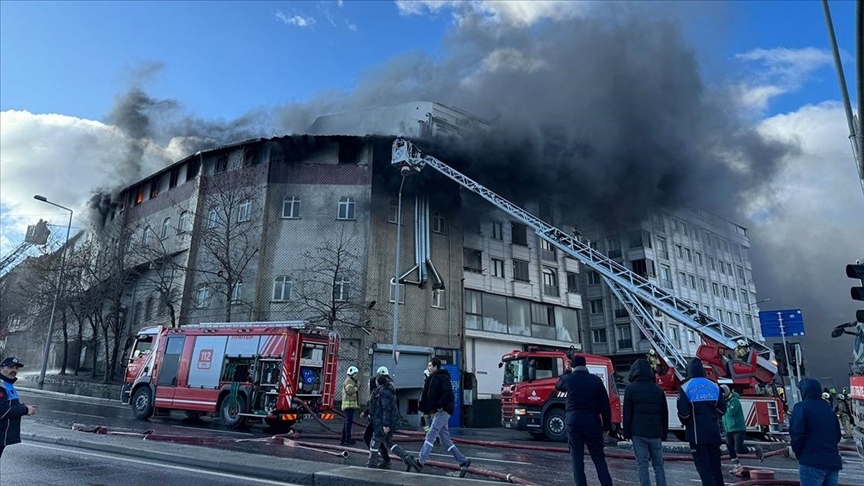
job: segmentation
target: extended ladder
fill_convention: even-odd
[[[338,352],[339,339],[337,334],[331,332],[329,336],[326,352],[324,359],[324,374],[323,379],[324,385],[322,393],[322,403],[329,404],[335,398],[334,389],[336,382],[336,373],[337,361],[336,357]]]
[[[776,375],[777,368],[773,361],[773,351],[762,343],[749,338],[734,328],[725,324],[665,290],[651,283],[648,279],[633,272],[572,236],[536,217],[432,156],[424,155],[416,146],[400,137],[393,143],[391,165],[418,172],[429,166],[488,201],[500,209],[534,229],[538,235],[587,267],[601,274],[607,282],[614,282],[622,294],[630,294],[632,301],[640,300],[644,303],[660,310],[665,314],[703,336],[729,349],[735,349],[737,340],[745,340],[752,350],[756,351],[758,366]]]
[[[32,243],[24,242],[10,252],[10,253],[3,257],[2,261],[0,261],[0,274],[8,266],[12,264],[25,252],[34,245]]]

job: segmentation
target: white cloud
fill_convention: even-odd
[[[276,17],[280,20],[287,25],[291,25],[303,28],[311,27],[315,25],[316,21],[313,17],[309,16],[304,16],[297,14],[290,16],[286,14],[280,10],[276,12]]]
[[[575,1],[548,1],[544,0],[526,1],[471,1],[449,0],[445,1],[427,0],[396,0],[397,7],[401,15],[434,15],[442,11],[451,10],[456,21],[460,22],[468,16],[478,16],[492,22],[504,24],[514,27],[528,27],[541,20],[551,20],[556,21],[565,20],[582,15],[589,6],[589,2]]]
[[[772,98],[784,94],[796,91],[800,88],[813,72],[833,63],[831,51],[810,47],[801,49],[778,48],[772,49],[757,49],[744,53],[736,54],[736,59],[747,64],[752,67],[752,73],[749,80],[741,83],[736,87],[742,105],[746,108],[760,112],[764,111]]]
[[[33,195],[40,194],[75,211],[74,227],[87,227],[86,204],[93,191],[100,187],[118,187],[132,182],[140,176],[161,169],[169,161],[179,160],[183,155],[180,140],[175,139],[166,147],[142,141],[143,154],[139,171],[130,171],[125,162],[130,141],[122,131],[113,126],[96,121],[55,114],[33,114],[26,111],[5,111],[0,114],[0,164],[2,171],[0,182],[0,205],[2,212],[0,219],[0,255],[21,243],[27,225],[33,224],[40,218],[63,224],[68,215],[63,211],[33,199]]]
[[[350,31],[354,32],[357,32],[358,30],[358,26],[352,22],[346,19],[345,24],[346,22],[346,26]]]

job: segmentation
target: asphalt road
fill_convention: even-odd
[[[8,447],[0,460],[0,486],[103,486],[117,486],[187,485],[205,484],[212,486],[257,486],[272,485],[293,486],[288,483],[257,479],[187,467],[160,463],[141,458],[132,458],[97,452],[78,450],[68,447],[38,443],[25,443]]]
[[[368,456],[361,440],[348,459],[342,459],[307,450],[265,443],[234,442],[230,439],[244,439],[269,436],[273,433],[259,424],[240,431],[224,429],[215,419],[188,420],[181,412],[166,418],[154,418],[148,421],[135,420],[130,409],[116,401],[109,402],[69,396],[61,397],[19,391],[23,401],[37,406],[37,415],[25,420],[21,427],[26,431],[26,420],[36,420],[43,424],[69,429],[73,423],[105,426],[114,430],[139,431],[154,430],[158,433],[191,437],[223,437],[227,442],[209,447],[289,458],[303,459],[340,466],[345,465],[364,466]],[[569,455],[560,452],[508,449],[462,444],[458,444],[460,450],[470,458],[474,467],[512,474],[549,486],[573,484]],[[452,430],[453,437],[518,444],[560,447],[565,445],[534,440],[526,433],[497,428]],[[699,480],[692,462],[666,462],[665,466],[668,483],[678,485],[698,485]],[[634,460],[608,458],[607,462],[616,485],[639,485]],[[864,484],[864,463],[852,453],[843,456],[846,463],[840,482],[852,484]],[[767,458],[761,466],[774,470],[778,479],[797,479],[797,461],[785,458]],[[302,434],[319,434],[327,432],[314,421],[305,421],[295,428]],[[422,438],[398,441],[411,453],[416,454],[419,450]],[[455,462],[439,444],[430,459],[445,462]],[[590,458],[586,457],[585,462],[590,484],[598,484]],[[438,468],[426,467],[423,474],[455,475],[455,472]],[[338,444],[338,435],[325,439],[315,438],[303,439],[328,444]],[[185,472],[179,470],[166,472],[170,478],[181,477]],[[609,444],[607,453],[628,453]],[[342,421],[334,421],[329,426],[334,430],[341,430]],[[744,459],[744,465],[758,465],[757,461]],[[730,474],[726,482],[736,482],[736,478]],[[355,426],[355,435],[362,433],[362,428]],[[89,484],[83,481],[69,484]],[[5,476],[0,484],[6,486]]]

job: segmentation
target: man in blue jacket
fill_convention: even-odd
[[[838,445],[842,437],[840,427],[836,416],[830,405],[821,399],[820,384],[816,379],[803,379],[800,385],[802,400],[795,405],[790,422],[791,447],[799,462],[799,478],[801,486],[837,486],[842,463]]]
[[[565,420],[575,482],[576,486],[588,486],[584,468],[584,448],[587,446],[602,486],[613,486],[612,480],[605,460],[603,432],[611,430],[611,410],[608,393],[601,379],[588,370],[585,356],[577,355],[568,363],[568,367],[556,383],[556,390],[567,393]]]
[[[0,458],[4,449],[9,445],[20,443],[20,425],[21,417],[26,415],[31,416],[35,414],[35,407],[20,403],[19,397],[13,385],[17,378],[18,369],[24,366],[16,357],[9,357],[0,362],[0,410]]]
[[[694,358],[687,364],[687,378],[680,389],[677,404],[677,413],[686,430],[686,436],[690,446],[692,455],[703,486],[724,486],[720,452],[721,438],[719,420],[726,411],[726,403],[717,384],[705,377],[702,360]]]

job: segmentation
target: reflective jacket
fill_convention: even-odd
[[[726,411],[726,403],[717,384],[706,378],[701,360],[695,357],[687,366],[687,373],[688,379],[683,383],[679,393],[677,404],[677,411],[679,418],[686,429],[686,437],[691,446],[713,444],[719,445],[721,441],[720,426],[719,422],[721,417]]]
[[[3,447],[21,442],[20,437],[20,427],[21,417],[27,415],[27,407],[20,402],[17,392],[13,385],[16,379],[10,379],[3,375],[0,375],[0,379],[2,384],[0,388],[0,447]]]
[[[341,407],[343,411],[350,409],[359,409],[359,394],[358,396],[359,388],[356,380],[353,376],[348,376],[343,385],[343,398]]]

